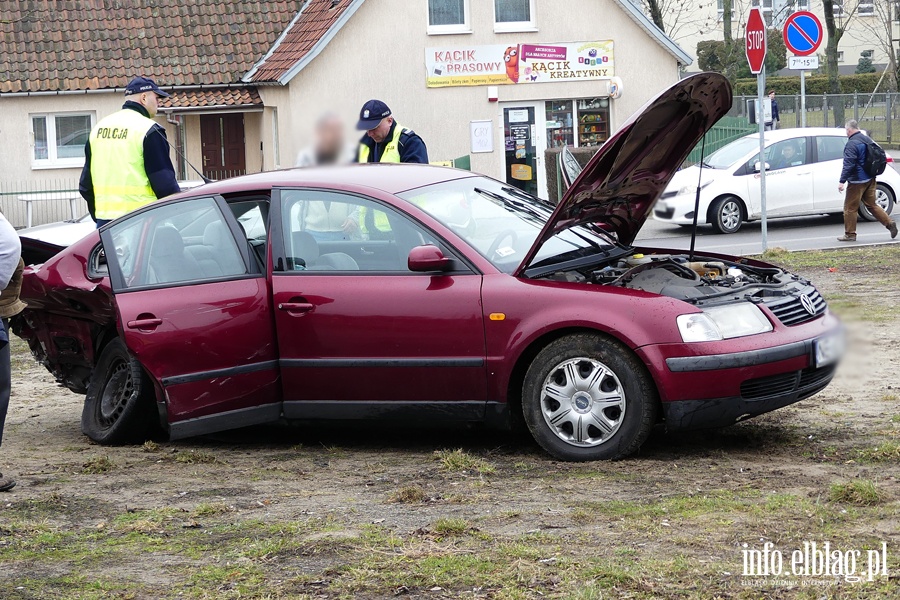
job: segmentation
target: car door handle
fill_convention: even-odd
[[[291,313],[305,313],[310,312],[314,309],[314,305],[310,303],[298,302],[287,302],[278,304],[278,309],[284,311]]]
[[[154,329],[163,323],[162,319],[156,318],[146,318],[129,321],[127,323],[127,327],[130,329]]]

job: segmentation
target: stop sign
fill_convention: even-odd
[[[746,27],[745,36],[746,45],[745,50],[750,69],[753,74],[758,74],[762,71],[767,50],[766,29],[761,8],[752,8],[750,13]]]

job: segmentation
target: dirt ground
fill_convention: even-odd
[[[676,435],[657,429],[638,456],[614,463],[568,464],[552,460],[527,438],[487,431],[390,429],[369,427],[259,428],[199,439],[110,448],[94,445],[79,432],[82,398],[59,387],[16,339],[13,349],[14,388],[0,465],[20,482],[11,493],[0,494],[0,599],[90,598],[541,598],[900,598],[900,283],[900,253],[888,255],[834,255],[800,260],[793,269],[811,278],[849,326],[850,352],[828,389],[791,407],[721,431]],[[812,543],[836,553],[830,575],[790,573],[792,553]],[[744,562],[750,550],[763,550],[769,542],[773,550],[764,560],[773,567],[769,576],[747,574]],[[866,571],[883,549],[888,560],[867,582]],[[775,575],[775,549],[785,570]],[[849,558],[860,555],[851,574]]]

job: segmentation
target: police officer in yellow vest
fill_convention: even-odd
[[[396,123],[388,106],[380,100],[374,99],[365,103],[361,110],[357,130],[367,131],[360,141],[357,159],[358,163],[377,162],[408,163],[428,163],[427,150],[424,142],[415,132]]]
[[[427,150],[424,142],[415,132],[396,123],[388,106],[380,100],[372,99],[365,103],[361,109],[357,129],[367,131],[360,141],[357,159],[358,163],[428,163]],[[363,238],[374,239],[391,239],[391,228],[386,215],[380,211],[371,212],[363,208],[361,212],[363,219],[360,227]]]
[[[158,97],[169,97],[151,78],[135,77],[126,88],[126,101],[121,110],[102,119],[94,127],[85,146],[85,162],[80,181],[79,190],[99,228],[106,223],[155,200],[180,191],[169,154],[169,147],[164,129],[153,120],[158,110]]]

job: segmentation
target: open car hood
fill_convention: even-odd
[[[703,136],[732,107],[732,91],[728,80],[719,73],[701,73],[683,79],[661,93],[637,112],[595,154],[569,188],[517,270],[516,275],[521,274],[530,264],[544,242],[561,231],[575,226],[592,223],[615,235],[620,243],[630,245],[649,215],[655,202],[690,152]]]

